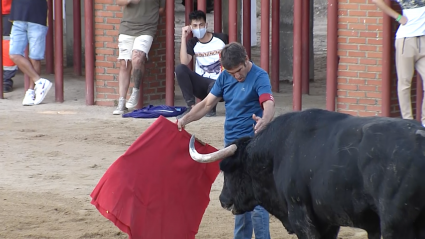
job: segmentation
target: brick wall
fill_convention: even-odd
[[[119,62],[117,61],[118,53],[118,33],[120,20],[122,16],[122,8],[116,4],[116,0],[94,0],[95,4],[95,96],[95,105],[112,106],[117,105],[117,101],[119,97],[118,92],[118,82]],[[149,60],[147,64],[143,80],[142,88],[144,95],[143,99],[144,105],[149,104],[149,101],[163,99],[165,99],[165,16],[161,16],[156,37],[149,53]],[[131,81],[129,95],[134,82]]]
[[[382,60],[383,14],[371,0],[339,0],[338,39],[338,53],[340,60],[338,68],[337,105],[337,111],[360,116],[379,116],[381,113],[381,84]],[[391,116],[396,117],[400,117],[396,87],[396,75],[394,53],[392,59],[393,65],[392,69],[391,90]],[[413,106],[415,106],[415,84],[413,84],[412,95]],[[394,21],[393,26],[393,35],[394,37],[399,24]],[[393,2],[393,7],[399,11],[398,4]],[[394,46],[394,38],[391,45]],[[396,53],[394,47],[392,52]]]
[[[370,116],[379,115],[381,110],[381,64],[382,48],[382,12],[378,11],[375,5],[370,0],[339,0],[338,39],[338,53],[340,60],[338,68],[337,107],[337,111],[362,116]]]

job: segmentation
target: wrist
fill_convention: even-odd
[[[395,20],[398,22],[401,20],[402,16],[400,13],[397,18]]]

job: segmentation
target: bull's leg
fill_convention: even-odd
[[[289,205],[289,220],[295,233],[299,239],[321,239],[320,234],[316,227],[314,223],[314,219],[311,212],[305,205],[299,204],[295,204]]]
[[[339,231],[340,227],[338,226],[329,226],[326,230],[321,233],[322,235],[321,239],[337,239],[337,238]]]
[[[383,239],[397,239],[401,238],[406,239],[416,239],[415,231],[413,225],[407,225],[400,220],[394,223],[387,220],[383,221],[382,223],[381,221],[382,235]]]

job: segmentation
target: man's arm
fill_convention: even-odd
[[[190,32],[190,26],[186,26],[182,28],[182,34],[180,52],[180,63],[186,65],[188,65],[191,60],[192,60],[192,56],[191,55],[187,53],[187,36]]]
[[[160,3],[159,14],[160,16],[164,16],[165,14],[165,3],[166,5],[165,0],[161,0]]]
[[[188,113],[179,120],[178,121],[178,128],[180,129],[191,122],[196,121],[200,119],[208,113],[221,99],[221,97],[216,97],[213,93],[209,93],[206,98],[199,103],[194,106]]]
[[[394,19],[397,19],[400,15],[399,13],[394,10],[389,6],[386,4],[384,0],[372,0],[376,5],[376,6],[380,9],[385,13]],[[407,20],[407,18],[403,16],[398,20],[402,25],[406,24]]]
[[[268,101],[263,102],[263,109],[264,107],[263,114],[263,118],[262,116],[263,121],[267,124],[273,119],[275,112],[275,105],[274,101],[270,100],[266,100]]]
[[[263,111],[263,116],[262,118],[257,116],[254,113],[252,117],[256,122],[256,126],[255,124],[254,131],[256,135],[259,131],[260,131],[273,119],[275,112],[275,104],[273,100],[268,100],[262,103]]]
[[[256,124],[254,128],[254,132],[257,133],[263,129],[273,118],[275,113],[275,104],[271,89],[270,80],[268,73],[264,72],[257,77],[259,77],[256,82],[255,89],[259,97],[259,102],[263,110],[263,114],[262,119],[254,114],[252,117],[256,122]]]

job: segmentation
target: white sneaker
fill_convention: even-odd
[[[122,96],[120,99],[119,97],[119,100],[117,108],[113,111],[113,115],[120,115],[124,114],[127,109],[125,107],[125,100]]]
[[[25,94],[25,96],[22,103],[24,107],[25,106],[30,106],[34,105],[34,101],[35,95],[34,90],[28,89]]]
[[[52,84],[49,80],[42,78],[36,82],[35,83],[35,97],[34,104],[37,105],[41,103],[44,99],[48,92],[52,86]]]
[[[129,99],[126,104],[126,106],[128,109],[132,109],[136,107],[138,103],[139,99],[139,89],[133,88],[132,94],[131,95]]]

